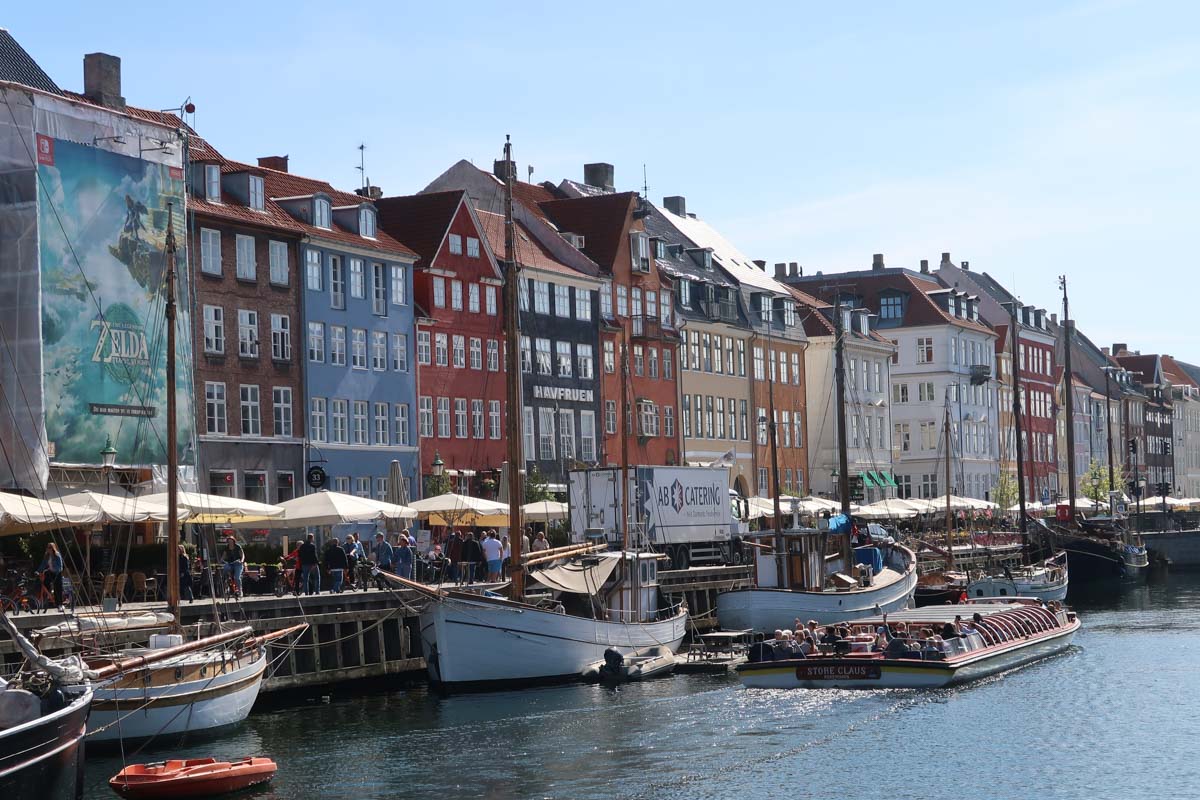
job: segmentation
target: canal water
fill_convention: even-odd
[[[340,694],[255,713],[242,727],[215,742],[137,754],[134,762],[174,757],[269,755],[281,766],[273,785],[253,798],[498,798],[656,798],[912,798],[922,800],[1031,797],[1078,798],[1200,797],[1200,762],[1193,751],[1200,737],[1200,574],[1181,574],[1156,583],[1074,599],[1084,624],[1070,653],[951,691],[745,691],[734,678],[681,675],[613,690],[584,685],[442,698],[420,687],[368,695]],[[89,758],[87,798],[114,798],[105,781],[121,767],[120,757]]]

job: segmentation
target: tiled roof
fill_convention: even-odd
[[[683,277],[724,287],[736,287],[735,283],[727,278],[725,274],[717,269],[707,270],[700,266],[685,252],[676,257],[670,255],[665,259],[655,259],[660,268],[675,277]],[[685,248],[699,247],[674,226],[670,222],[657,207],[647,201],[643,206],[647,213],[643,220],[645,231],[649,236],[663,241],[669,245],[681,245]]]
[[[302,235],[305,229],[274,202],[268,199],[264,203],[264,209],[260,211],[231,202],[213,203],[201,198],[189,197],[188,202],[189,209],[198,216],[216,218],[229,222],[288,231],[296,235]]]
[[[627,192],[568,199],[548,200],[541,203],[541,208],[549,220],[557,226],[560,231],[576,233],[585,236],[584,252],[595,262],[608,270],[612,268],[624,238],[629,234],[628,221],[637,199],[636,193]]]
[[[1183,366],[1172,357],[1168,355],[1161,355],[1161,364],[1165,379],[1173,385],[1189,385],[1195,387],[1200,388],[1200,384],[1185,370]]]
[[[519,263],[525,267],[555,272],[576,278],[585,277],[582,273],[557,261],[553,256],[519,220],[516,224],[516,246]],[[504,216],[477,210],[476,213],[492,251],[498,259],[507,260],[508,256],[505,245],[504,224]]]
[[[420,265],[433,259],[466,193],[461,190],[384,198],[375,202],[378,213],[379,226],[393,236],[402,241],[421,257]]]
[[[714,260],[729,273],[731,277],[744,287],[786,296],[788,292],[784,286],[760,268],[727,239],[705,222],[691,215],[682,217],[664,209],[660,211],[668,221],[698,246],[712,248]]]
[[[0,27],[0,81],[13,83],[55,94],[62,94],[61,90],[28,53],[11,35],[6,29]]]
[[[1116,355],[1116,360],[1120,366],[1132,374],[1143,384],[1152,384],[1157,382],[1159,361],[1157,355],[1144,355],[1127,353]]]

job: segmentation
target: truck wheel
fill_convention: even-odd
[[[687,544],[676,545],[674,556],[672,558],[672,564],[675,569],[680,570],[687,569],[690,564],[690,548]]]

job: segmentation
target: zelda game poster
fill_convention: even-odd
[[[177,412],[181,450],[192,440],[191,330],[182,169],[37,134],[38,173],[40,185],[38,216],[42,302],[42,345],[47,437],[53,462],[95,464],[110,435],[120,464],[146,465],[166,463],[165,351],[166,239],[168,212],[174,215],[177,313]]]

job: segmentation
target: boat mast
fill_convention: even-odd
[[[838,438],[839,474],[838,488],[842,514],[849,516],[850,509],[848,465],[846,429],[845,388],[844,335],[840,305],[840,293],[835,296],[834,315],[835,339],[835,391]]]
[[[1011,368],[1010,366],[1012,392],[1015,453],[1017,469],[1019,529],[1023,533],[1027,532],[1026,500],[1021,421],[1021,408],[1019,386],[1019,335],[1017,301],[1014,297],[1010,308]]]
[[[504,184],[505,284],[505,332],[508,379],[506,387],[508,412],[506,420],[507,454],[509,477],[509,517],[511,561],[513,565],[511,598],[520,601],[524,594],[524,569],[521,564],[523,536],[521,509],[524,499],[524,484],[521,468],[524,462],[521,453],[523,442],[521,429],[523,413],[521,395],[521,374],[518,325],[520,270],[516,253],[516,242],[512,192],[515,168],[513,163],[510,137],[506,135],[504,150],[505,177]]]
[[[954,566],[951,495],[950,487],[951,475],[951,431],[949,399],[947,395],[944,411],[944,438],[946,446],[945,468],[946,490],[946,498],[945,519],[947,546],[947,569],[952,570]]]
[[[621,437],[621,450],[622,454],[621,481],[622,515],[621,521],[622,539],[622,551],[628,551],[630,546],[630,511],[629,498],[630,490],[628,478],[629,454],[629,440],[636,421],[629,419],[632,407],[629,397],[629,348],[624,329],[622,329],[621,356],[621,385],[620,390],[623,420],[626,434]]]
[[[777,442],[777,434],[776,411],[774,401],[774,380],[768,380],[768,417],[765,423],[769,437],[769,450],[771,463],[773,504],[774,547],[776,555],[776,566],[779,588],[786,588],[788,583],[786,579],[786,550],[782,530]],[[772,329],[774,318],[774,297],[764,297],[770,304],[770,311],[767,321],[767,348],[768,370],[765,376],[769,377],[775,366],[775,355],[773,350]]]
[[[1068,496],[1071,521],[1075,520],[1076,508],[1075,440],[1074,435],[1074,407],[1071,352],[1073,335],[1073,325],[1069,317],[1069,306],[1066,276],[1062,275],[1059,280],[1063,295],[1063,320],[1065,345],[1064,350],[1065,408],[1067,418],[1065,424],[1067,449],[1068,485]]]
[[[166,428],[168,516],[167,523],[168,528],[166,570],[168,609],[173,618],[172,626],[175,631],[180,629],[180,593],[178,563],[179,535],[178,514],[178,476],[176,378],[176,242],[173,225],[173,204],[167,203],[168,221],[166,235],[166,301],[165,305],[166,331]]]

